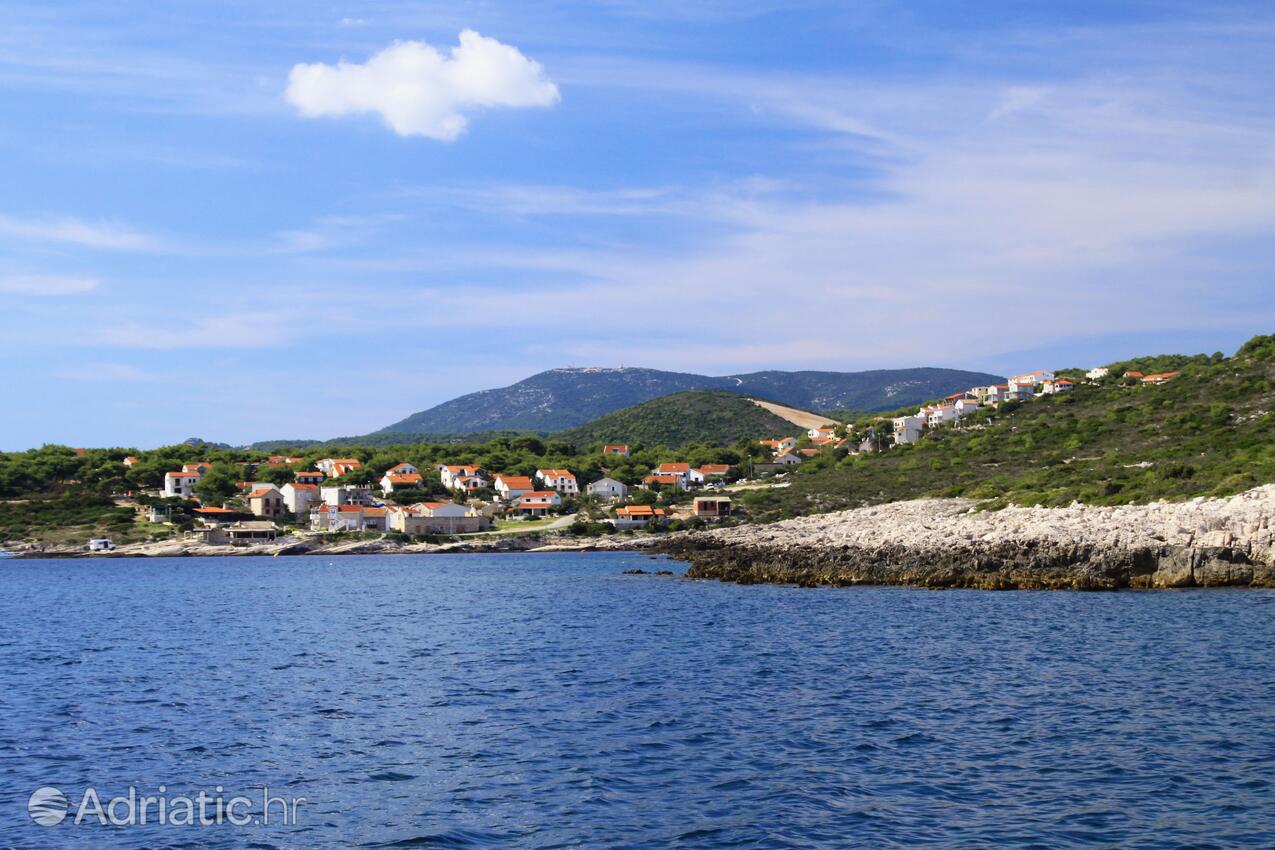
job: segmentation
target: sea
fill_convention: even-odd
[[[0,578],[0,847],[41,848],[790,848],[1275,848],[1275,591],[1217,590],[1099,593],[744,586],[685,579],[685,563],[622,552],[482,555],[5,560]]]

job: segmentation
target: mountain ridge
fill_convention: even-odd
[[[920,403],[970,386],[1001,382],[1003,378],[987,373],[931,367],[850,372],[773,370],[717,376],[633,367],[564,367],[544,371],[510,385],[469,393],[414,414],[375,432],[448,434],[508,430],[555,432],[582,426],[600,417],[672,393],[700,390],[723,390],[812,411],[846,410],[883,411]]]

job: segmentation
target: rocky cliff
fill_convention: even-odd
[[[990,589],[1107,589],[1215,586],[1275,587],[1275,486],[1266,486],[1229,498],[1115,507],[1015,508],[984,512],[965,500],[916,500],[800,518],[762,526],[741,526],[686,535],[668,540],[660,549],[692,563],[688,576],[746,583],[793,583],[806,586],[871,584]]]

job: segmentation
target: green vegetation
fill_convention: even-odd
[[[931,431],[915,446],[894,448],[878,455],[816,458],[790,475],[791,488],[741,492],[739,499],[755,517],[765,520],[923,496],[959,496],[983,500],[989,509],[1009,504],[1060,506],[1075,502],[1106,505],[1233,494],[1275,480],[1275,335],[1250,340],[1233,358],[1214,356],[1144,358],[1115,365],[1100,386],[1079,385],[1073,392],[1012,405],[978,415],[966,428]],[[1143,385],[1121,378],[1127,368],[1145,372],[1181,371],[1181,376],[1160,386]],[[889,430],[888,419],[862,419],[856,426]]]
[[[730,445],[745,439],[755,441],[763,437],[796,433],[802,430],[739,395],[728,391],[689,391],[665,396],[606,415],[586,425],[556,435],[557,439],[580,445],[610,442],[629,442],[676,447],[698,443]]]

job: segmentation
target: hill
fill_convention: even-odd
[[[557,434],[556,438],[578,446],[622,442],[653,446],[679,447],[692,444],[732,445],[742,439],[758,439],[767,435],[789,434],[795,431],[795,426],[737,393],[721,390],[674,393],[605,415],[585,425]]]
[[[923,368],[856,372],[772,371],[717,377],[641,368],[563,368],[540,373],[507,387],[468,394],[412,415],[376,433],[467,434],[507,430],[550,433],[580,426],[601,416],[669,394],[697,390],[727,390],[807,410],[822,411],[848,409],[872,411],[889,410],[976,385],[1000,382],[1000,378],[990,374],[947,369]]]
[[[766,520],[925,496],[958,496],[979,499],[990,509],[1008,504],[1058,506],[1078,502],[1101,505],[1144,503],[1157,500],[1230,495],[1275,480],[1275,338],[1255,337],[1232,357],[1208,356],[1144,358],[1117,365],[1100,385],[1079,385],[1070,393],[1005,405],[975,427],[935,429],[913,446],[892,448],[880,454],[836,458],[830,455],[803,465],[788,488],[740,494],[755,517]],[[1126,368],[1151,373],[1169,364],[1182,374],[1164,385],[1144,385],[1118,378]],[[864,419],[856,425],[888,428],[888,422]]]

